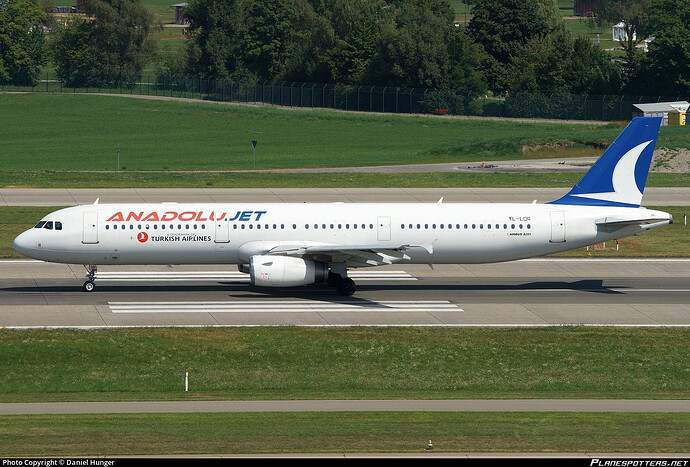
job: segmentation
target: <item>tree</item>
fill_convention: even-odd
[[[243,28],[242,47],[244,51],[244,63],[249,72],[262,79],[274,79],[284,75],[293,49],[293,43],[298,36],[293,26],[298,18],[298,12],[291,0],[255,0],[250,2],[248,6],[244,8],[246,28]]]
[[[477,0],[472,11],[473,16],[468,25],[468,32],[475,42],[483,47],[488,56],[483,66],[490,88],[497,92],[507,91],[509,78],[508,67],[511,59],[521,51],[525,43],[534,38],[545,36],[554,29],[558,21],[555,3],[551,0]]]
[[[321,11],[329,23],[333,35],[330,42],[322,54],[322,61],[327,64],[329,71],[329,81],[348,84],[365,83],[372,83],[374,71],[372,67],[382,41],[383,31],[391,26],[395,9],[383,0],[332,0]]]
[[[40,66],[44,63],[44,46],[43,23],[46,17],[42,4],[34,0],[0,0],[0,80],[18,85],[34,85],[38,78]]]
[[[230,77],[238,71],[240,52],[239,44],[241,37],[241,28],[242,20],[239,0],[191,0],[185,11],[189,21],[188,32],[188,66],[190,73],[214,77]]]
[[[508,84],[510,93],[517,91],[568,94],[617,94],[621,88],[620,70],[600,48],[584,37],[573,38],[571,33],[562,25],[550,34],[533,38],[526,44],[521,52],[516,54],[511,61]]]
[[[152,14],[137,0],[84,0],[84,8],[89,21],[76,20],[69,22],[64,31],[57,32],[51,47],[52,57],[58,70],[58,75],[63,80],[86,85],[117,85],[133,83],[155,53],[154,42],[150,39],[154,26]]]
[[[647,29],[649,34],[655,38],[649,44],[649,51],[642,60],[641,70],[638,80],[635,84],[638,91],[653,95],[678,96],[690,97],[690,3],[686,0],[654,0],[650,7],[650,18]]]
[[[626,54],[624,79],[626,84],[635,80],[640,67],[641,53],[637,51],[637,44],[645,38],[647,25],[650,18],[650,0],[599,0],[592,3],[592,10],[595,15],[594,21],[599,24],[608,26],[622,22],[626,33],[625,39],[620,42]]]
[[[372,83],[384,86],[415,87],[449,87],[451,66],[448,47],[452,36],[454,14],[448,1],[436,0],[399,0],[390,4],[395,7],[394,15],[389,26],[383,30],[378,52],[372,67]]]
[[[87,86],[90,81],[90,76],[94,70],[92,52],[89,46],[92,42],[92,37],[93,28],[82,18],[75,18],[65,27],[54,29],[53,39],[50,43],[49,49],[56,66],[56,73],[59,79],[68,86],[73,87]]]

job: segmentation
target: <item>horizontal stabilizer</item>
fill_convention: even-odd
[[[617,227],[624,227],[632,225],[645,225],[658,223],[663,222],[669,222],[669,219],[657,218],[624,219],[614,218],[607,217],[596,221],[596,225],[600,226]],[[670,222],[672,224],[672,218]]]

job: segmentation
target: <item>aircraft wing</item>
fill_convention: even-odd
[[[267,255],[276,255],[297,256],[324,262],[347,262],[360,264],[364,266],[376,266],[390,264],[404,260],[410,260],[405,251],[416,248],[422,248],[432,255],[433,251],[433,242],[425,244],[369,244],[357,245],[335,244],[305,245],[283,245],[277,246],[268,251]]]

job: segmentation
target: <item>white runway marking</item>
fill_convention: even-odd
[[[154,281],[160,282],[173,281],[201,281],[224,280],[247,282],[249,281],[249,275],[241,272],[225,271],[186,271],[182,272],[172,271],[161,271],[157,272],[147,271],[142,272],[138,271],[124,271],[120,272],[98,272],[95,279],[102,282],[109,281],[131,282]],[[348,276],[356,281],[384,281],[388,280],[403,281],[415,281],[418,279],[403,271],[349,271]]]
[[[348,313],[359,312],[428,312],[449,311],[462,312],[463,310],[456,305],[444,300],[412,301],[384,301],[380,302],[358,301],[351,301],[317,302],[296,300],[274,301],[263,302],[254,300],[255,301],[221,301],[157,302],[109,302],[109,307],[113,313],[293,313],[316,312],[320,313],[335,312],[344,312]]]

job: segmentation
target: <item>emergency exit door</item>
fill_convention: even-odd
[[[390,217],[378,217],[378,233],[377,237],[379,241],[391,241],[391,222]]]

